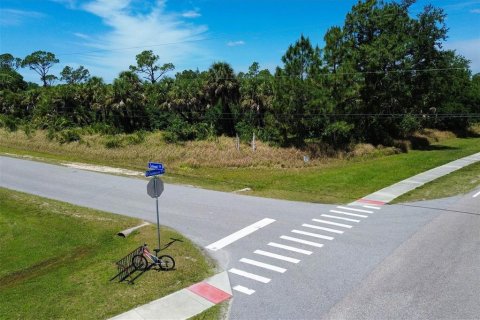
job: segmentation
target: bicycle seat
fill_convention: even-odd
[[[160,252],[162,250],[160,249],[157,248],[157,249],[152,250],[156,253]]]

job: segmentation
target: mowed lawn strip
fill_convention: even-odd
[[[442,198],[466,193],[480,186],[480,163],[476,163],[460,169],[411,191],[394,200],[393,203],[401,203]]]
[[[105,319],[164,296],[200,281],[213,274],[213,266],[191,242],[172,230],[164,228],[162,232],[162,240],[164,244],[171,238],[182,238],[185,242],[177,242],[164,252],[174,257],[177,263],[176,270],[167,272],[148,271],[132,285],[108,281],[116,272],[115,262],[146,241],[153,251],[156,241],[156,231],[154,226],[146,226],[124,240],[115,234],[122,229],[140,224],[140,220],[83,208],[63,203],[0,188],[0,319]]]
[[[249,187],[253,190],[244,194],[275,198],[326,203],[344,203],[354,200],[422,172],[480,151],[480,138],[447,138],[431,145],[427,150],[411,150],[407,153],[385,155],[381,151],[348,159],[333,159],[313,160],[307,165],[299,164],[295,153],[288,151],[284,154],[277,150],[272,151],[265,146],[258,153],[258,162],[255,154],[246,156],[252,164],[251,166],[228,166],[228,159],[211,160],[203,159],[193,166],[189,157],[184,164],[181,159],[182,149],[185,154],[190,153],[189,148],[197,148],[193,144],[188,146],[167,147],[176,149],[173,161],[168,155],[161,157],[163,145],[160,141],[156,147],[152,142],[152,150],[158,149],[159,156],[155,157],[147,146],[128,146],[119,150],[107,150],[92,139],[92,147],[71,144],[62,146],[54,142],[46,142],[42,149],[41,133],[32,140],[22,137],[22,133],[7,133],[3,131],[0,143],[0,153],[7,153],[25,156],[35,156],[51,162],[64,162],[69,161],[110,166],[143,171],[148,160],[165,162],[167,171],[164,182],[188,184],[211,189],[229,192]],[[234,153],[222,153],[214,148],[215,142],[198,142],[205,145],[205,154],[215,149],[219,156],[232,157],[232,163],[239,160],[234,157],[241,157]],[[285,168],[266,156],[265,152],[273,152],[284,157],[279,160]],[[227,148],[225,138],[219,142],[218,149]]]

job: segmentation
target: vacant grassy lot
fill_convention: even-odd
[[[193,244],[186,239],[182,243],[178,242],[165,251],[175,257],[177,264],[176,270],[169,272],[148,271],[133,285],[108,281],[116,272],[115,261],[145,242],[155,244],[156,229],[152,226],[145,227],[125,240],[114,235],[119,231],[138,224],[138,220],[74,206],[0,188],[0,319],[105,319],[178,290],[199,281],[212,274],[212,265]],[[177,238],[182,236],[171,230],[164,229],[162,234],[163,244],[171,237]]]
[[[422,186],[394,200],[394,203],[400,203],[441,198],[452,196],[469,192],[480,185],[480,163],[475,163],[438,179]]]
[[[247,145],[243,145],[240,151],[236,151],[233,139],[223,137],[215,141],[203,141],[189,142],[182,145],[165,144],[161,138],[161,133],[148,134],[143,142],[139,142],[129,136],[120,136],[116,138],[123,142],[116,148],[105,147],[112,138],[95,135],[83,137],[81,142],[60,144],[55,141],[47,141],[44,132],[38,131],[29,137],[20,131],[12,133],[0,130],[0,152],[41,157],[50,161],[59,162],[66,161],[92,163],[137,170],[144,170],[147,162],[153,160],[164,162],[167,169],[166,182],[190,184],[202,187],[225,191],[232,191],[248,187],[252,189],[248,194],[285,199],[329,203],[340,203],[353,200],[416,174],[451,161],[480,151],[480,138],[458,138],[451,134],[437,134],[432,141],[432,145],[424,150],[411,150],[407,153],[398,153],[392,148],[377,148],[367,145],[361,146],[351,154],[341,153],[333,158],[316,158],[306,164],[303,161],[304,152],[294,148],[286,149],[276,148],[260,143],[255,153]]]

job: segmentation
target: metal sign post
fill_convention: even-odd
[[[146,177],[153,176],[153,177],[150,181],[147,186],[147,194],[151,197],[156,199],[156,207],[157,223],[158,245],[158,250],[160,250],[160,231],[159,214],[158,197],[163,193],[164,189],[164,185],[162,180],[157,176],[164,174],[165,170],[162,164],[156,163],[149,163],[148,165],[151,170],[146,171]]]

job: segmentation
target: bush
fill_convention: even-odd
[[[128,145],[136,145],[140,144],[144,142],[146,138],[146,132],[142,130],[140,131],[138,131],[133,134],[129,135],[126,137],[126,141]]]
[[[412,135],[413,133],[421,128],[421,124],[420,119],[410,114],[406,114],[402,119],[399,125],[400,129],[399,127],[400,135],[404,138],[405,138]]]
[[[205,122],[201,122],[193,125],[178,117],[175,117],[171,122],[163,136],[164,141],[168,143],[176,143],[180,141],[201,140],[211,137],[215,134],[215,130],[213,126]]]
[[[237,133],[242,141],[250,141],[252,140],[253,132],[255,132],[256,131],[254,127],[249,123],[245,121],[240,121],[240,122],[236,124],[235,129]]]
[[[105,142],[105,147],[108,149],[114,149],[123,147],[123,140],[121,137],[113,136],[108,138],[107,138]]]
[[[11,116],[5,116],[1,122],[2,122],[4,127],[9,131],[13,132],[18,130],[18,128],[20,120]]]
[[[76,142],[81,140],[81,137],[77,130],[73,129],[67,129],[69,130],[64,130],[60,132],[59,133],[57,136],[57,140],[62,144],[67,143]]]
[[[33,135],[35,131],[35,129],[33,125],[29,123],[27,123],[23,126],[23,130],[25,134],[28,138],[32,138]]]

